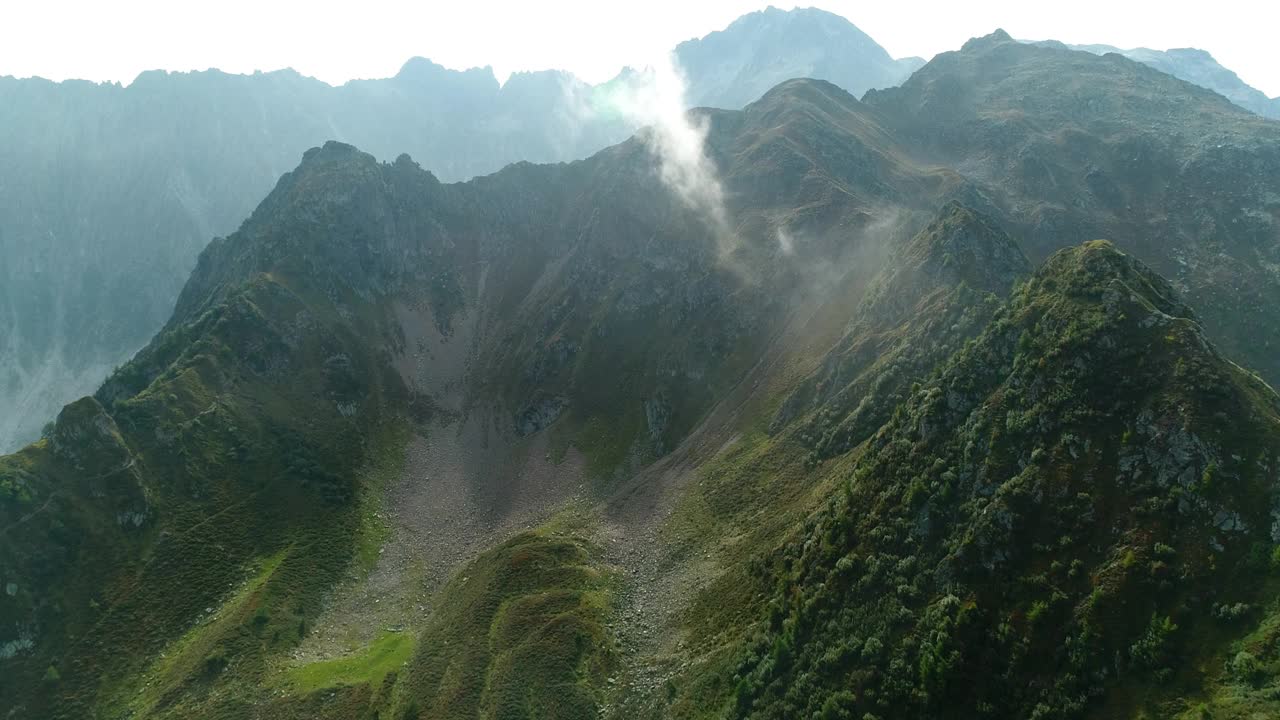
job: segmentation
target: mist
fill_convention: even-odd
[[[688,111],[688,85],[684,74],[673,55],[668,53],[657,57],[641,71],[628,74],[621,81],[602,86],[591,107],[584,109],[584,121],[595,122],[602,113],[606,117],[620,117],[629,125],[650,129],[644,136],[657,165],[658,174],[664,185],[686,206],[702,214],[717,236],[723,238],[729,234],[729,223],[723,188],[717,169],[704,150],[708,129],[706,118]]]

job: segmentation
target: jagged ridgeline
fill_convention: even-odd
[[[663,186],[644,136],[583,162],[565,166],[523,166],[463,185],[443,185],[405,156],[388,165],[338,142],[308,152],[236,234],[215,241],[203,254],[166,329],[95,394],[64,409],[48,438],[2,460],[5,660],[4,697],[35,716],[238,714],[286,689],[303,717],[312,680],[277,679],[280,662],[311,632],[327,596],[363,554],[377,559],[379,531],[368,515],[379,489],[367,469],[399,461],[407,435],[440,420],[475,419],[495,444],[555,432],[556,444],[585,456],[587,493],[605,492],[617,479],[673,447],[746,370],[805,288],[805,266],[761,263],[779,252],[767,218],[779,213],[778,204],[755,198],[735,247],[726,247],[719,227]],[[508,627],[512,593],[580,593],[582,621],[559,640],[569,643],[559,674],[543,675],[534,689],[554,697],[592,662],[600,620],[605,573],[588,537],[545,530],[485,557],[529,570],[491,569],[493,609],[444,601],[440,613],[469,613],[455,624],[413,629],[428,638],[453,637],[460,627]],[[529,686],[529,663],[502,654],[478,660],[464,643],[486,632],[454,639],[461,681],[424,660],[393,696],[373,682],[351,684],[353,707],[471,708],[513,702],[502,689]],[[833,195],[793,221],[820,243],[797,254],[813,261],[867,251],[878,239],[858,233],[868,215],[849,195]],[[711,116],[723,153],[767,150],[759,123]],[[553,606],[527,608],[532,622],[558,622],[568,610],[559,599]],[[599,670],[581,690],[586,715],[601,696]],[[441,596],[471,598],[477,588],[449,586]],[[519,651],[541,659],[549,649]]]
[[[1020,249],[992,220],[953,200],[931,224],[893,257],[875,279],[854,315],[856,322],[824,360],[821,370],[800,384],[783,405],[769,427],[775,433],[799,416],[803,418],[802,441],[814,448],[814,461],[849,451],[882,426],[914,382],[926,376],[965,341],[982,330],[1016,280],[1027,275],[1032,267]]]
[[[1202,716],[1181,694],[1200,695],[1205,677],[1262,685],[1258,662],[1275,658],[1274,634],[1268,631],[1241,650],[1245,674],[1232,678],[1223,642],[1275,609],[1273,551],[1280,538],[1280,399],[1265,383],[1222,357],[1205,338],[1196,317],[1167,282],[1104,240],[1056,253],[992,315],[984,330],[911,391],[853,464],[840,470],[832,497],[754,571],[767,608],[722,682],[734,685],[733,717],[1078,717],[1103,704],[1124,715],[1151,704],[1159,716]],[[1275,711],[1273,695],[1253,705]]]
[[[290,70],[238,75],[213,70],[189,73],[144,72],[127,85],[0,77],[0,179],[0,351],[0,404],[14,411],[0,415],[0,452],[8,452],[36,438],[42,424],[78,394],[89,392],[161,328],[198,254],[212,236],[232,232],[306,149],[332,139],[349,142],[386,161],[407,152],[443,180],[456,181],[494,172],[515,161],[556,162],[580,159],[627,138],[639,127],[625,100],[653,78],[627,68],[612,80],[593,86],[563,71],[516,72],[502,82],[489,67],[457,71],[414,57],[393,77],[330,85]],[[816,9],[770,10],[750,14],[706,39],[684,42],[673,52],[687,79],[689,104],[738,109],[788,77],[828,79],[856,94],[900,83],[921,60],[897,61],[845,19]]]
[[[339,142],[309,151],[242,226],[204,251],[165,329],[92,396],[67,406],[43,439],[0,461],[0,693],[11,717],[274,718],[916,717],[1263,716],[1276,713],[1279,402],[1268,384],[1275,358],[1258,347],[1275,333],[1278,126],[1129,60],[1017,44],[1000,32],[934,59],[901,88],[856,99],[828,82],[789,80],[742,111],[698,111],[716,192],[693,193],[662,170],[661,136],[648,131],[579,163],[516,166],[463,184],[443,184],[406,156],[387,164]]]

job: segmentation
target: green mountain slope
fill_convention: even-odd
[[[815,460],[850,451],[886,422],[913,382],[926,376],[964,342],[982,330],[1017,279],[1031,272],[1029,263],[1012,240],[987,219],[953,200],[930,225],[891,258],[870,286],[859,308],[854,313],[855,323],[824,360],[820,370],[800,384],[779,410],[770,427],[775,433],[796,418],[803,418],[801,433],[814,450]]]
[[[444,181],[464,180],[521,161],[547,163],[577,160],[628,137],[641,122],[625,112],[637,100],[618,100],[652,78],[629,71],[595,87],[563,71],[516,72],[501,83],[490,67],[457,71],[414,57],[395,76],[332,86],[290,70],[239,76],[214,70],[188,73],[145,72],[128,85],[0,77],[0,133],[10,140],[0,151],[0,405],[14,410],[0,415],[0,451],[10,451],[33,439],[62,404],[89,391],[161,328],[201,249],[214,237],[231,233],[305,149],[332,140],[353,143],[385,161],[407,152]],[[690,63],[684,70],[692,87],[716,87],[721,93],[690,92],[689,105],[716,104],[738,109],[784,78],[813,75],[843,82],[856,91],[899,83],[905,76],[883,50],[844,19],[816,11],[768,12],[773,21],[743,34],[738,25],[709,39],[682,44]],[[779,51],[793,57],[800,42],[795,33],[816,16],[831,38],[821,46],[805,43],[808,64],[778,65]],[[857,53],[846,38],[859,38]]]
[[[1170,717],[1224,677],[1225,638],[1242,635],[1273,597],[1269,575],[1278,494],[1274,450],[1280,425],[1280,398],[1260,380],[1227,361],[1205,340],[1194,315],[1166,282],[1104,241],[1057,253],[997,312],[988,326],[904,401],[854,464],[838,471],[838,491],[777,550],[765,554],[754,581],[768,599],[735,664],[722,668],[726,715],[749,717],[1079,717],[1105,705],[1126,715],[1148,707],[1154,716]]]
[[[1064,45],[1056,41],[1044,41],[1039,44],[1089,52],[1100,55],[1117,53],[1151,66],[1170,75],[1217,92],[1239,106],[1265,117],[1280,119],[1280,105],[1260,91],[1243,82],[1236,73],[1224,67],[1208,52],[1195,48],[1173,48],[1163,51],[1146,48],[1121,49],[1113,46],[1093,44],[1087,45]]]
[[[973,206],[1003,219],[1034,262],[1065,246],[1107,236],[1175,283],[1201,315],[1210,336],[1232,355],[1274,383],[1280,378],[1274,351],[1277,329],[1273,308],[1280,298],[1276,272],[1280,216],[1275,178],[1280,177],[1280,125],[1234,106],[1223,97],[1117,55],[1106,56],[1019,44],[1001,32],[968,42],[961,51],[941,54],[900,88],[869,93],[865,103],[886,116],[881,123],[901,131],[901,142],[919,145],[930,160],[955,167],[980,187],[993,207]]]
[[[650,171],[651,153],[643,138],[575,166],[524,166],[465,185],[443,186],[406,157],[386,165],[336,142],[309,152],[236,234],[210,245],[185,289],[167,329],[90,397],[68,407],[50,438],[4,459],[4,527],[22,538],[5,547],[3,575],[15,590],[4,598],[6,662],[19,666],[0,691],[24,711],[61,718],[92,712],[187,717],[191,712],[234,716],[269,699],[285,657],[299,646],[370,542],[377,551],[378,487],[367,474],[404,452],[405,437],[439,418],[475,417],[515,447],[557,420],[555,435],[587,457],[586,479],[604,489],[623,472],[677,442],[741,370],[780,316],[780,305],[720,263],[721,252],[704,216],[684,206]],[[434,359],[455,341],[462,355],[449,370]],[[418,702],[469,707],[420,691]],[[599,624],[600,601],[591,600],[583,621]],[[374,700],[358,693],[350,701],[362,707]],[[97,482],[114,482],[105,497]],[[107,664],[114,652],[129,661]]]
[[[355,295],[329,299],[303,279],[260,275],[231,293],[222,304],[161,335],[139,357],[116,373],[97,399],[88,397],[63,409],[50,437],[2,461],[3,568],[9,589],[0,604],[8,635],[16,631],[18,650],[0,692],[29,717],[72,717],[131,706],[148,662],[167,655],[180,666],[167,672],[199,687],[234,660],[236,674],[260,674],[264,653],[295,644],[318,609],[322,591],[347,567],[360,527],[356,470],[396,437],[408,398],[403,384],[379,355],[378,320]]]
[[[16,717],[252,718],[1122,716],[1267,712],[1276,673],[1274,588],[1277,398],[1262,379],[1228,360],[1251,339],[1266,343],[1268,283],[1272,127],[1209,94],[1123,59],[1020,45],[995,34],[933,61],[903,87],[858,100],[826,81],[787,81],[741,111],[697,110],[691,121],[706,128],[704,163],[677,167],[657,128],[574,164],[520,165],[466,183],[444,184],[404,155],[388,164],[340,142],[309,150],[236,232],[205,249],[161,334],[90,396],[67,406],[46,438],[0,461],[0,695]],[[1126,204],[1106,204],[1092,163]],[[1265,352],[1239,355],[1268,373]],[[1240,211],[1258,224],[1229,230]],[[1224,152],[1196,133],[1221,133]],[[1105,230],[1124,244],[1087,240]],[[1177,272],[1169,282],[1142,261]]]

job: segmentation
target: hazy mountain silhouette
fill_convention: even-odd
[[[1017,43],[1000,30],[933,59],[901,86],[855,97],[826,80],[788,79],[741,110],[698,109],[686,120],[706,137],[693,151],[657,126],[574,163],[520,163],[464,183],[444,183],[405,155],[389,163],[337,141],[307,150],[235,231],[204,248],[164,328],[93,394],[66,405],[46,437],[0,460],[0,697],[13,716],[179,718],[803,718],[1276,716],[1276,574],[1280,561],[1280,398],[1261,376],[1279,376],[1276,266],[1280,127],[1211,92],[1123,57]]]
[[[230,233],[303,151],[331,139],[352,143],[385,160],[406,152],[445,181],[490,173],[516,161],[554,162],[578,159],[629,136],[638,120],[614,109],[610,98],[646,77],[631,71],[595,88],[562,71],[516,72],[501,86],[490,68],[453,71],[415,57],[394,78],[353,81],[336,88],[289,70],[243,76],[215,71],[188,73],[146,72],[129,85],[0,78],[0,189],[0,406],[0,449],[31,440],[64,402],[89,391],[159,328],[199,250],[214,236]],[[706,39],[683,44],[676,53],[687,60],[693,103],[740,107],[782,79],[808,74],[847,84],[856,92],[901,82],[912,65],[897,63],[846,20],[820,11],[770,11],[751,15]]]
[[[1161,71],[1218,93],[1240,106],[1258,114],[1275,119],[1280,119],[1280,98],[1268,98],[1263,92],[1244,83],[1234,72],[1218,63],[1208,51],[1192,48],[1178,48],[1161,51],[1144,48],[1124,49],[1102,44],[1068,45],[1054,41],[1044,41],[1038,44],[1060,46],[1101,55],[1108,53],[1117,53],[1148,65]]]

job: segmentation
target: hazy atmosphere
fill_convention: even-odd
[[[215,5],[157,0],[124,0],[107,3],[84,0],[6,3],[0,28],[0,75],[37,76],[58,80],[72,78],[129,83],[144,69],[199,70],[214,68],[240,73],[289,67],[332,84],[393,75],[407,57],[424,56],[453,69],[492,66],[500,79],[518,70],[565,69],[593,83],[609,79],[621,66],[642,64],[684,40],[719,29],[731,19],[770,4],[738,0],[695,2],[656,0],[641,6],[583,0],[536,2],[479,1],[463,3],[368,0],[357,5],[331,0],[228,0]],[[931,57],[1000,26],[1019,39],[1157,49],[1198,46],[1271,97],[1280,96],[1280,63],[1276,63],[1276,28],[1280,26],[1280,5],[1256,0],[1225,0],[1209,3],[1181,0],[1085,0],[1059,5],[1011,0],[982,0],[962,3],[933,0],[905,3],[832,0],[821,7],[849,18],[896,57]],[[783,10],[808,5],[772,3]]]
[[[1280,717],[1280,137],[1280,80],[1274,3],[832,3],[822,8],[735,2],[228,3],[7,3],[0,10],[0,720],[1257,720]]]

